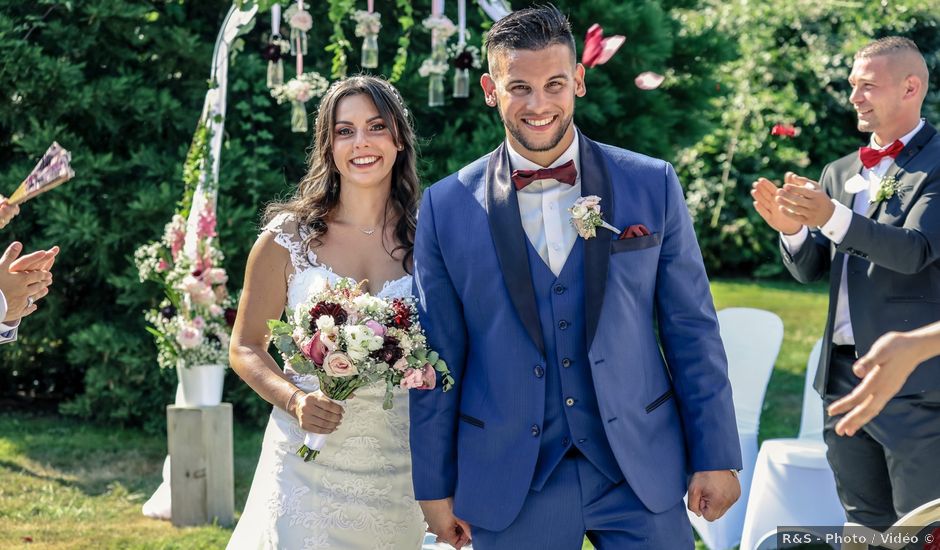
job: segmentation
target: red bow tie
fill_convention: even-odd
[[[537,180],[549,179],[553,179],[570,185],[574,185],[577,175],[577,170],[572,159],[558,167],[533,170],[513,170],[511,177],[516,189],[520,190],[529,184]]]
[[[875,166],[885,157],[896,158],[904,147],[903,141],[897,140],[887,148],[880,150],[869,147],[861,147],[859,151],[859,156],[861,161],[865,168],[871,168]]]

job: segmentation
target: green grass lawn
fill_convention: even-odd
[[[0,414],[0,548],[44,549],[77,548],[114,549],[182,549],[223,548],[232,531],[218,526],[176,529],[169,522],[146,519],[139,513],[142,505],[159,483],[166,446],[165,438],[144,436],[135,431],[83,425],[67,418],[17,411]],[[784,320],[785,338],[769,388],[761,423],[761,438],[794,436],[798,428],[805,363],[813,342],[822,334],[826,301],[823,286],[807,287],[791,283],[757,283],[745,281],[719,281],[712,284],[717,308],[744,306],[773,310]],[[260,448],[262,431],[235,426],[235,496],[237,512],[243,507]]]

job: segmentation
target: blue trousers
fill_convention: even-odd
[[[489,531],[477,526],[471,526],[474,550],[581,550],[585,533],[597,550],[681,550],[694,548],[693,537],[684,502],[680,500],[674,508],[659,514],[649,512],[624,480],[615,484],[602,474],[584,456],[565,457],[540,491],[530,491],[519,515],[509,527],[502,531]]]

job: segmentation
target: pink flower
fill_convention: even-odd
[[[211,284],[225,284],[228,279],[225,269],[221,268],[213,267],[215,268],[209,268],[205,273],[203,277],[205,280]]]
[[[190,294],[194,303],[208,306],[216,302],[216,293],[209,287],[204,285],[194,293]]]
[[[181,283],[182,288],[188,293],[195,294],[201,291],[205,287],[204,283],[194,276],[190,275],[186,275],[183,279]]]
[[[221,316],[224,314],[225,310],[220,306],[216,304],[212,304],[209,308],[209,311],[212,316]]]
[[[169,269],[169,265],[167,261],[164,259],[160,259],[156,267],[156,271],[159,272],[163,272]]]
[[[214,212],[209,208],[207,208],[200,213],[197,224],[197,235],[199,238],[216,237],[216,217]]]
[[[301,351],[303,355],[318,365],[322,365],[326,356],[329,351],[321,338],[321,334],[318,330],[313,337],[301,345]]]
[[[404,371],[404,375],[400,383],[400,387],[403,389],[413,389],[420,388],[424,383],[423,370],[418,370],[411,368],[409,368]]]
[[[584,47],[582,55],[582,64],[588,68],[600,65],[606,63],[621,46],[625,41],[625,37],[621,35],[617,35],[606,38],[603,37],[603,30],[601,26],[595,23],[588,30],[585,38]]]
[[[408,363],[406,359],[402,358],[401,358],[392,365],[392,369],[399,371],[403,371],[408,367]]]
[[[180,345],[182,349],[192,349],[202,344],[203,336],[202,331],[192,326],[184,326],[177,335],[177,341]]]
[[[205,322],[204,318],[201,316],[197,316],[192,320],[192,325],[196,328],[201,330],[201,329],[205,328],[206,323]]]
[[[325,357],[323,364],[323,368],[330,376],[339,377],[346,377],[358,374],[358,370],[347,355],[341,352],[332,352]]]
[[[365,322],[366,326],[371,329],[373,333],[377,336],[382,337],[385,335],[386,331],[385,327],[379,323],[373,320],[369,320]]]
[[[179,254],[184,246],[185,238],[185,234],[182,232],[176,232],[172,241],[171,242],[171,256],[174,262],[179,259]]]

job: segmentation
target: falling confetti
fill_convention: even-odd
[[[639,74],[635,79],[635,85],[642,90],[653,90],[659,87],[665,79],[665,76],[650,71]]]
[[[595,23],[588,30],[585,39],[584,50],[582,56],[582,64],[586,67],[594,67],[606,63],[623,44],[625,41],[625,37],[621,35],[617,35],[606,38],[603,37],[603,30],[601,26]]]

